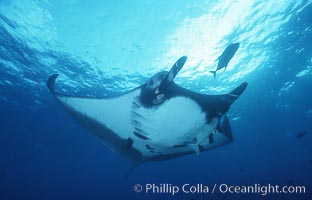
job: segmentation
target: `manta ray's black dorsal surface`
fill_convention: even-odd
[[[56,92],[54,88],[54,84],[58,76],[53,74],[48,80],[47,85],[50,91],[66,111],[78,122],[94,134],[107,146],[112,150],[136,163],[168,159],[192,153],[198,154],[203,151],[229,143],[233,141],[233,137],[229,121],[225,114],[229,109],[232,103],[243,93],[247,86],[246,82],[240,85],[228,94],[218,95],[207,95],[194,92],[184,88],[174,83],[174,79],[183,66],[186,61],[186,56],[183,56],[175,63],[169,72],[160,72],[153,76],[142,85],[122,95],[111,98],[99,98],[77,97]]]

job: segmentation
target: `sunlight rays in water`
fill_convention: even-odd
[[[185,80],[191,80],[200,79],[204,77],[210,77],[205,79],[205,84],[202,85],[202,92],[207,92],[211,90],[216,92],[226,90],[232,85],[240,82],[259,68],[263,66],[270,60],[272,53],[270,46],[279,36],[282,26],[288,22],[292,16],[293,12],[301,7],[302,2],[296,1],[264,2],[244,0],[234,3],[228,1],[217,4],[207,10],[207,13],[195,18],[185,18],[177,27],[175,31],[167,37],[167,45],[161,58],[157,59],[159,68],[153,70],[156,71],[167,65],[169,60],[173,60],[181,55],[188,55],[188,60],[183,70],[179,73],[179,77]],[[216,60],[228,44],[240,41],[241,45],[234,58],[230,62],[226,71],[220,70],[217,76],[219,80],[216,82],[209,71],[215,69],[217,64]],[[208,88],[204,85],[210,85]]]
[[[86,20],[75,7],[70,8],[66,6],[58,8],[53,3],[32,1],[24,5],[21,1],[7,3],[1,2],[0,24],[3,31],[0,62],[3,66],[0,72],[7,76],[0,84],[13,87],[22,85],[35,89],[38,93],[46,89],[44,79],[52,73],[60,73],[64,83],[68,85],[68,90],[87,89],[97,90],[101,94],[107,91],[127,91],[143,83],[147,78],[160,71],[169,70],[173,63],[180,57],[184,55],[188,56],[188,60],[176,79],[178,83],[187,88],[204,93],[224,93],[252,76],[261,69],[272,66],[271,61],[277,54],[272,48],[272,44],[284,33],[283,27],[293,17],[309,5],[312,1],[294,1],[288,0],[272,1],[241,0],[239,1],[223,1],[211,3],[193,2],[184,7],[179,4],[178,8],[172,3],[166,5],[166,12],[160,12],[158,3],[139,4],[129,8],[122,13],[116,11],[120,6],[112,6],[104,13],[94,4],[88,9],[95,9],[95,14],[90,13]],[[209,71],[216,68],[216,61],[227,45],[235,42],[240,42],[240,47],[226,69],[218,71],[216,80]],[[309,67],[296,75],[300,77],[311,72]],[[141,6],[145,9],[147,13],[134,14]],[[292,30],[289,34],[296,35],[296,30]],[[292,49],[290,45],[281,49]],[[153,13],[159,15],[156,21]],[[71,24],[76,24],[73,31]],[[76,23],[70,22],[72,17]],[[306,32],[312,32],[310,27]],[[85,8],[80,4],[79,9]],[[8,81],[14,85],[6,84]],[[98,20],[92,20],[94,16]]]

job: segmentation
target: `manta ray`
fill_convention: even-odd
[[[217,95],[207,95],[195,92],[184,88],[175,83],[174,79],[183,66],[186,61],[187,57],[183,56],[177,61],[169,71],[160,72],[148,79],[145,83],[130,91],[115,97],[105,98],[92,98],[88,97],[74,96],[57,92],[54,86],[58,75],[54,74],[47,80],[47,87],[64,109],[78,122],[94,134],[108,147],[113,151],[125,157],[134,163],[141,163],[149,161],[156,161],[163,160],[194,153],[199,154],[200,152],[224,145],[233,141],[233,137],[228,117],[225,115],[234,101],[243,93],[247,86],[246,81],[227,94]]]

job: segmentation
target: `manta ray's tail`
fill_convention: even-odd
[[[216,71],[210,71],[210,73],[212,73],[215,79],[216,77]]]
[[[132,173],[135,168],[141,164],[139,163],[132,163],[131,167],[129,169],[125,175],[125,178],[128,178]]]

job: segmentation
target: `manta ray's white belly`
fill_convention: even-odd
[[[120,97],[109,99],[90,99],[66,97],[58,97],[65,107],[70,107],[83,115],[96,121],[104,125],[118,135],[122,139],[133,138],[133,147],[139,150],[143,155],[148,156],[153,154],[148,147],[154,148],[155,152],[170,153],[177,151],[189,151],[189,148],[181,149],[174,148],[175,145],[204,144],[208,142],[208,135],[212,133],[216,126],[218,120],[214,119],[208,125],[206,122],[206,114],[202,111],[200,106],[196,102],[189,98],[183,97],[174,97],[160,105],[150,108],[143,107],[138,100],[139,90],[136,90],[128,94]],[[145,136],[145,140],[137,136]],[[104,131],[102,134],[106,134]]]
[[[139,130],[141,130],[141,134],[145,136],[151,140],[151,142],[161,146],[170,147],[177,145],[194,142],[201,131],[205,127],[206,123],[206,116],[199,105],[194,101],[188,98],[182,97],[176,97],[166,101],[162,104],[153,108],[149,108],[139,107],[132,109],[133,114],[131,116],[135,121],[134,126],[138,126]]]

